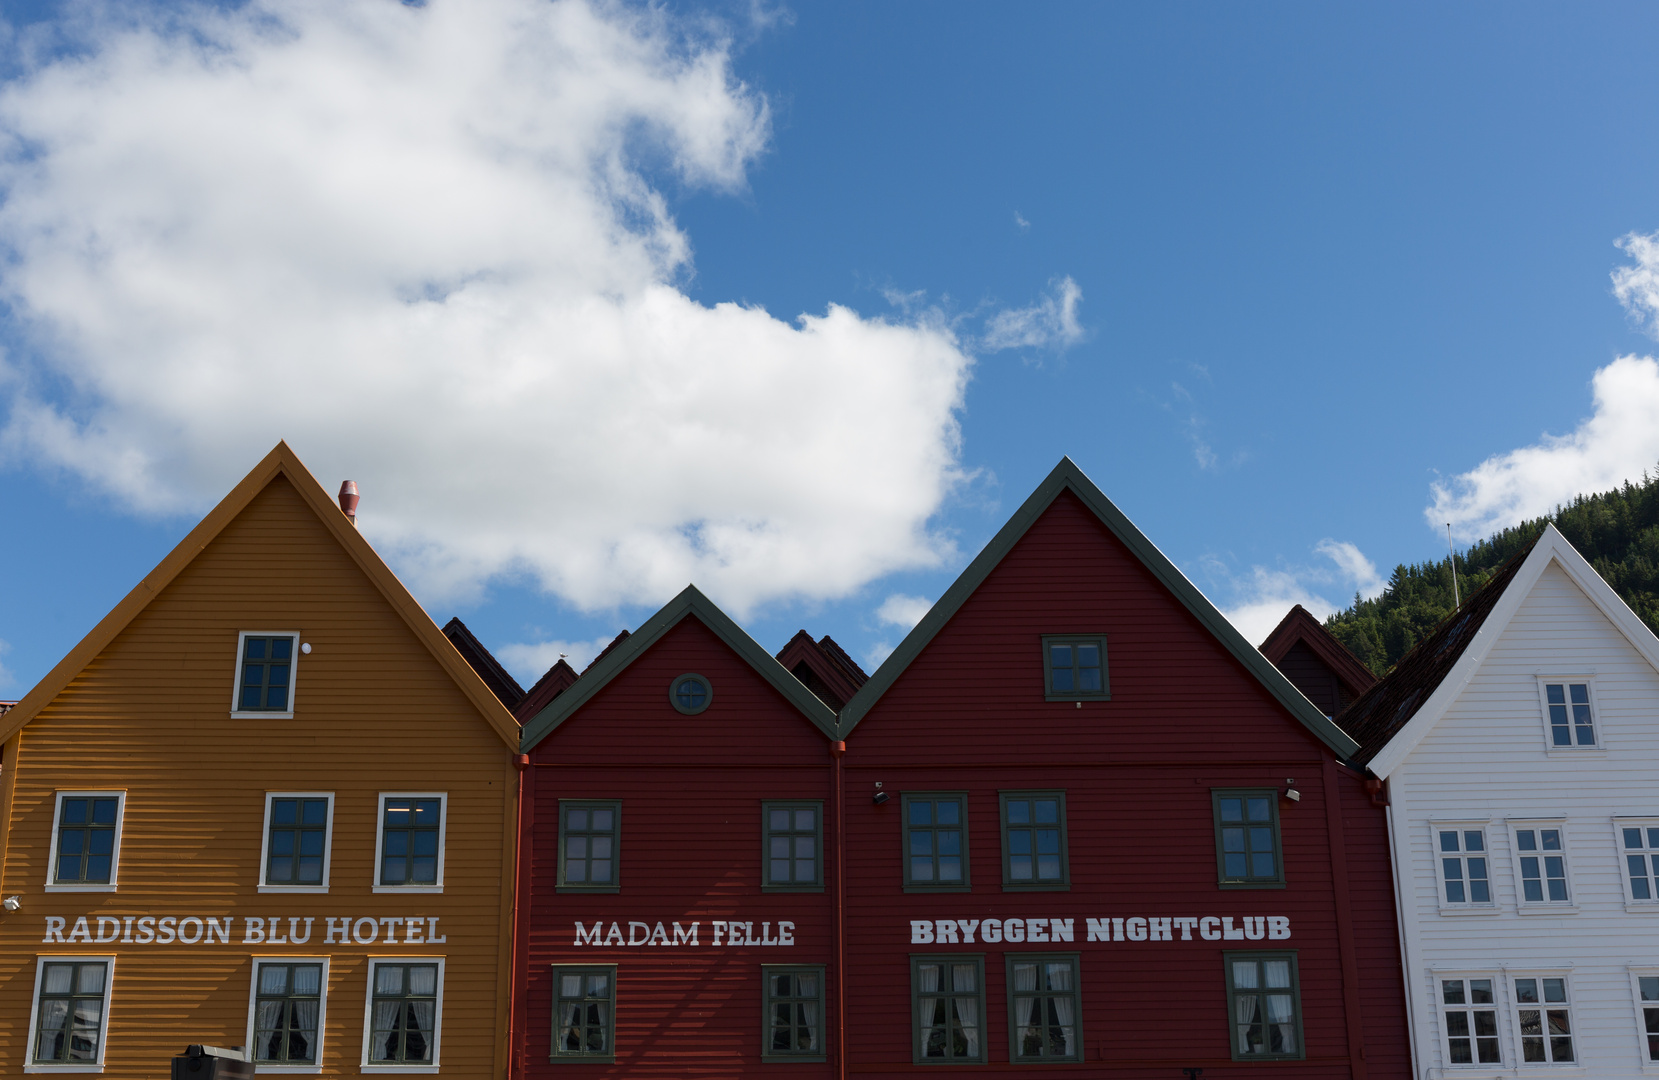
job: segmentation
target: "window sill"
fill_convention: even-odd
[[[321,1065],[280,1065],[255,1063],[255,1073],[260,1075],[271,1074],[279,1074],[298,1075],[309,1074],[314,1075],[322,1073]]]
[[[928,1067],[962,1067],[981,1066],[987,1064],[987,1059],[973,1059],[959,1058],[939,1059],[915,1058],[912,1063],[917,1066]]]
[[[286,712],[272,711],[233,711],[229,714],[232,719],[294,719],[294,714],[291,710]]]
[[[620,886],[574,886],[562,885],[556,887],[556,893],[561,894],[614,894],[620,892]]]
[[[1446,917],[1492,916],[1502,914],[1502,909],[1495,904],[1486,905],[1466,905],[1460,906],[1444,905],[1439,910],[1439,916]]]
[[[320,886],[289,886],[260,884],[256,890],[262,894],[325,894],[329,892],[329,886],[325,884]]]
[[[828,1058],[824,1055],[776,1055],[762,1054],[761,1059],[762,1063],[775,1064],[814,1063],[825,1063]]]
[[[1607,756],[1608,750],[1603,744],[1593,746],[1546,746],[1545,752],[1547,756],[1572,756],[1603,757]]]
[[[948,886],[907,884],[903,888],[903,893],[968,893],[973,890],[970,884]]]
[[[1520,904],[1516,913],[1522,916],[1546,916],[1566,914],[1576,914],[1580,911],[1576,904],[1561,904],[1557,905],[1537,904]]]
[[[1284,881],[1270,882],[1238,882],[1220,881],[1217,887],[1223,890],[1263,890],[1284,889],[1288,886]],[[1299,1058],[1276,1058],[1272,1060],[1302,1060]],[[1241,1060],[1255,1060],[1253,1059],[1237,1059]]]
[[[424,885],[418,886],[387,886],[377,885],[372,888],[372,892],[378,894],[441,894],[444,890],[443,884],[428,886]]]
[[[100,1064],[96,1065],[88,1064],[29,1064],[23,1066],[23,1073],[79,1073],[83,1074],[94,1073],[100,1074],[104,1072],[104,1066]]]
[[[364,1074],[387,1074],[391,1073],[412,1074],[437,1074],[440,1070],[439,1065],[362,1065],[359,1070]]]
[[[615,1055],[594,1055],[590,1056],[568,1055],[552,1055],[549,1059],[550,1063],[558,1065],[570,1065],[587,1064],[602,1065],[615,1064]]]
[[[823,893],[826,888],[822,885],[764,885],[760,887],[762,893],[795,893],[800,894]],[[786,1058],[781,1060],[799,1060],[792,1058]]]
[[[1013,883],[1005,882],[1002,886],[1002,891],[1007,892],[1065,892],[1070,890],[1070,882],[1052,883]]]
[[[1624,907],[1627,912],[1638,913],[1659,914],[1659,901],[1634,901],[1626,899]],[[1655,1062],[1654,1066],[1659,1069],[1659,1062]]]
[[[44,886],[44,891],[48,893],[78,893],[101,892],[115,892],[119,890],[116,882],[108,884],[49,884]]]
[[[1109,694],[1101,694],[1084,696],[1045,694],[1045,700],[1051,702],[1077,702],[1081,703],[1092,702],[1103,702],[1111,700]]]

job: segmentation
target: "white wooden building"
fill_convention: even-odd
[[[1659,640],[1553,526],[1338,719],[1363,747],[1358,759],[1385,782],[1416,1074],[1428,1080],[1457,1077],[1659,1077]]]

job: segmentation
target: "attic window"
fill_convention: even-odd
[[[292,715],[295,659],[298,651],[298,632],[245,631],[239,635],[238,662],[235,695],[233,701],[233,714],[279,714]]]
[[[674,708],[682,714],[695,715],[705,710],[712,702],[712,689],[707,679],[700,675],[688,672],[672,681],[669,698]]]
[[[1042,641],[1046,700],[1054,701],[1108,700],[1110,696],[1105,635],[1069,635],[1065,636],[1043,636]]]

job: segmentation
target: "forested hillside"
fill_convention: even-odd
[[[1644,474],[1641,484],[1628,483],[1616,490],[1578,498],[1553,514],[1510,528],[1456,555],[1458,582],[1464,600],[1490,579],[1496,569],[1531,542],[1551,520],[1649,626],[1659,632],[1659,474]],[[1453,609],[1453,585],[1448,561],[1397,566],[1384,592],[1371,601],[1356,597],[1353,606],[1328,618],[1326,624],[1333,634],[1378,675],[1386,674],[1411,647],[1430,633]]]

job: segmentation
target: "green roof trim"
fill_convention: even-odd
[[[694,616],[799,709],[829,740],[837,740],[835,713],[693,585],[687,587],[619,645],[582,674],[578,680],[523,725],[519,752],[528,753],[615,678],[640,655],[688,616]]]
[[[1173,563],[1122,513],[1068,456],[1062,459],[1054,469],[845,706],[839,716],[838,736],[844,740],[1054,501],[1066,490],[1073,493],[1298,721],[1345,762],[1358,752],[1360,746],[1299,692],[1279,670],[1259,652]]]

